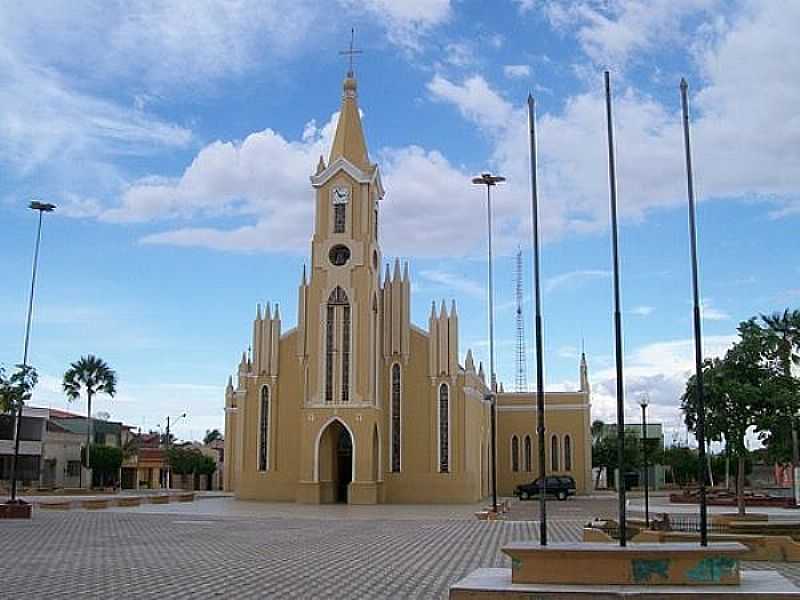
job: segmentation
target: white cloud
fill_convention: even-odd
[[[793,33],[800,24],[800,5],[783,6],[767,3],[753,4],[726,27],[709,35],[707,45],[693,55],[704,75],[704,82],[693,95],[692,137],[697,198],[758,199],[774,207],[771,217],[789,217],[800,205],[800,169],[800,122],[794,117],[800,101],[800,80],[792,74],[800,72],[800,38]],[[601,83],[594,78],[592,90],[569,97],[560,112],[537,115],[542,228],[546,241],[570,233],[596,232],[608,228],[607,152],[604,108]],[[624,85],[616,90],[614,101],[619,199],[619,210],[623,220],[642,220],[652,210],[685,204],[685,172],[677,80],[669,105]],[[427,85],[434,99],[453,104],[463,116],[483,129],[494,146],[491,165],[508,178],[498,209],[517,236],[526,234],[529,171],[527,117],[523,99],[512,105],[478,75],[459,82],[437,75]]]
[[[259,251],[263,250],[302,251],[308,242],[313,224],[314,194],[308,179],[312,167],[330,145],[336,118],[335,114],[326,125],[319,129],[313,121],[306,126],[302,140],[290,141],[271,129],[251,134],[241,142],[215,142],[205,147],[180,177],[174,180],[146,179],[131,186],[123,195],[120,206],[105,211],[100,218],[107,221],[134,222],[226,214],[254,217],[255,223],[231,229],[220,229],[209,227],[184,227],[147,236],[143,243],[207,247],[224,250]]]
[[[607,278],[611,275],[610,271],[604,270],[578,270],[560,274],[546,279],[544,283],[544,289],[546,293],[550,293],[558,289],[566,287],[573,287],[578,286],[590,280],[601,278]]]
[[[0,160],[16,166],[21,172],[28,172],[50,161],[70,162],[72,168],[76,160],[98,157],[141,155],[166,148],[183,147],[191,141],[191,132],[187,129],[164,121],[146,113],[73,90],[55,71],[23,62],[0,43]]]
[[[434,99],[449,102],[456,106],[465,117],[488,129],[507,126],[510,118],[512,109],[511,105],[496,92],[492,90],[484,78],[478,75],[470,77],[461,84],[456,84],[437,74],[426,86]]]
[[[720,309],[713,306],[710,298],[705,300],[704,299],[700,312],[704,321],[726,321],[730,320],[731,316],[723,310]]]
[[[60,69],[81,75],[88,81],[126,79],[150,86],[172,87],[240,73],[307,45],[309,32],[326,27],[317,4],[306,0],[211,0],[197,3],[191,0],[167,0],[163,2],[132,0],[108,6],[104,4],[81,2],[66,4],[57,2],[5,4],[0,8],[0,39],[20,56],[35,57],[38,65],[56,65]],[[91,63],[91,72],[85,67]]]
[[[655,309],[651,306],[641,305],[642,306],[637,306],[632,309],[631,313],[638,316],[648,316],[653,313]]]
[[[506,65],[503,67],[504,75],[508,78],[512,79],[530,77],[530,67],[527,65],[521,65]]]
[[[654,422],[660,421],[673,427],[682,426],[682,414],[679,409],[681,396],[685,389],[686,382],[694,370],[694,340],[688,339],[650,343],[640,347],[626,355],[624,366],[626,411],[637,417],[639,408],[637,404],[639,396],[646,391],[651,399],[649,413]],[[616,414],[616,376],[614,367],[610,367],[591,374],[593,419],[613,420]],[[724,336],[706,336],[703,340],[705,358],[720,356],[738,339],[736,335]]]
[[[482,285],[462,275],[440,270],[423,270],[418,273],[423,280],[445,289],[451,294],[454,292],[458,292],[482,299],[486,297],[486,291]]]
[[[355,12],[365,12],[381,20],[389,38],[393,43],[410,50],[420,50],[420,38],[427,33],[434,27],[445,23],[450,18],[452,11],[450,0],[405,0],[401,1],[391,0],[339,0],[342,5]]]
[[[712,9],[719,5],[719,0],[611,0],[606,2],[563,0],[552,0],[542,4],[543,10],[553,26],[559,29],[577,28],[575,34],[584,51],[596,65],[623,67],[632,54],[660,47],[664,44],[682,41],[682,25],[685,18],[701,13],[709,14]],[[520,4],[521,9],[529,10],[533,8],[532,0],[523,0]]]

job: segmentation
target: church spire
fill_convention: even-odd
[[[340,52],[350,56],[350,68],[343,83],[343,94],[341,107],[335,135],[328,162],[329,166],[338,158],[344,158],[362,170],[368,170],[370,165],[357,102],[357,85],[352,66],[352,56],[361,52],[353,49],[353,42],[351,37],[350,50]]]

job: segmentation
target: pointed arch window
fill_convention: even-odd
[[[572,459],[571,436],[567,435],[564,438],[564,468],[567,472],[572,470]]]
[[[341,287],[337,286],[331,293],[328,299],[326,310],[326,345],[325,354],[326,358],[325,373],[325,403],[333,403],[337,397],[336,390],[335,373],[339,372],[340,393],[337,395],[341,402],[349,402],[350,374],[350,305],[347,295]]]
[[[443,473],[448,473],[450,465],[449,456],[449,387],[444,383],[439,386],[439,399],[438,397],[439,411],[439,471]]]
[[[559,455],[560,453],[558,436],[554,435],[551,438],[551,470],[554,472],[558,471],[560,467],[559,462]]]
[[[519,472],[520,462],[519,449],[519,438],[514,434],[511,439],[511,454],[512,472]]]
[[[530,435],[526,435],[524,439],[524,459],[523,463],[525,472],[531,472],[532,468],[532,441]]]
[[[263,386],[261,391],[260,406],[259,433],[259,459],[258,467],[259,471],[264,471],[268,470],[269,425],[270,409],[270,391],[268,386]]]
[[[391,468],[392,472],[401,472],[401,369],[399,364],[395,363],[392,367],[391,380],[391,447],[392,451],[391,460]]]

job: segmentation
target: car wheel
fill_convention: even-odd
[[[563,491],[559,491],[556,496],[559,501],[563,501],[567,499],[567,493]]]
[[[520,495],[520,499],[523,500],[528,500],[530,499],[530,495],[529,492],[525,491],[522,491]]]

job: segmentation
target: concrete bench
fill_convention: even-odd
[[[140,506],[141,502],[141,498],[137,497],[120,497],[115,500],[115,505],[118,507],[136,507]]]
[[[38,508],[48,510],[70,510],[72,507],[72,501],[68,500],[64,500],[60,501],[56,501],[40,502],[37,505]]]
[[[177,494],[176,499],[179,502],[191,502],[195,500],[195,492],[185,492],[183,493]]]
[[[714,544],[704,548],[680,543],[630,544],[625,547],[604,543],[558,543],[542,547],[533,542],[513,542],[501,549],[512,559],[512,583],[626,585],[738,585],[740,580],[739,558],[748,551],[744,545],[737,543]]]
[[[168,504],[170,499],[170,495],[152,495],[154,496],[149,496],[149,500],[150,504]]]
[[[741,560],[754,561],[785,562],[800,562],[800,545],[789,536],[768,535],[735,533],[713,533],[709,535],[709,542],[737,542],[747,546],[747,552],[741,556]],[[634,538],[633,543],[699,543],[699,533],[682,532],[643,531]]]

